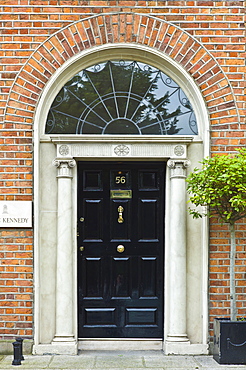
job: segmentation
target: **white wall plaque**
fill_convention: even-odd
[[[15,228],[32,227],[32,201],[0,201],[0,227],[3,228]]]

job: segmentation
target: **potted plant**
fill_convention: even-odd
[[[246,363],[246,321],[242,318],[237,318],[236,313],[235,269],[236,240],[235,237],[235,223],[246,216],[246,150],[241,149],[233,155],[216,155],[211,158],[204,159],[201,163],[201,169],[195,168],[191,174],[187,177],[188,189],[190,196],[190,202],[200,208],[195,208],[189,207],[189,212],[195,219],[206,215],[210,217],[214,216],[218,216],[221,222],[229,224],[230,230],[230,240],[231,244],[230,253],[230,318],[218,318],[214,320],[214,345],[213,356],[216,361],[222,364],[242,364]]]

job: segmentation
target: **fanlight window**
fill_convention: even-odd
[[[179,86],[168,76],[157,68],[144,63],[133,61],[109,61],[94,65],[79,72],[65,84],[56,97],[50,109],[47,120],[45,133],[50,134],[102,134],[167,135],[197,135],[197,129],[196,118],[188,98]]]

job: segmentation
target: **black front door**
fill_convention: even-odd
[[[78,304],[79,338],[163,338],[163,289],[164,265],[163,261],[164,193],[164,180],[165,164],[157,162],[137,163],[128,162],[86,163],[79,162],[78,167]]]

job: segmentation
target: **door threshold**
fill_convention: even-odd
[[[135,350],[133,351],[140,350],[163,350],[163,339],[143,339],[135,338],[137,339],[121,338],[123,339],[115,338],[94,338],[96,339],[89,338],[82,339],[78,339],[78,349],[81,350],[99,350],[97,351],[104,350],[111,351],[115,350],[119,351],[120,350],[124,351]]]

